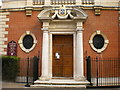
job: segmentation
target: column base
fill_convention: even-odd
[[[44,81],[49,81],[50,79],[50,77],[48,76],[43,76],[39,77],[39,80]]]
[[[83,76],[76,76],[74,80],[77,81],[86,81],[86,78]]]

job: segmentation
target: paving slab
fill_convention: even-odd
[[[20,83],[8,82],[2,82],[2,88],[26,88],[24,87],[25,83]]]

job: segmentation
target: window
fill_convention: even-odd
[[[26,35],[25,37],[24,35],[23,41],[23,45],[26,49],[30,49],[33,45],[33,37],[30,35]]]
[[[102,35],[95,35],[93,39],[93,44],[96,49],[100,49],[103,48],[104,44],[104,39]]]
[[[36,45],[37,41],[35,35],[34,37],[34,33],[33,35],[30,31],[26,31],[20,38],[18,42],[21,48],[24,52],[28,53],[33,50]]]
[[[100,53],[106,49],[109,42],[109,41],[106,36],[102,33],[100,32],[102,31],[98,31],[94,32],[90,38],[89,42],[91,47],[92,47],[92,49],[98,53]]]

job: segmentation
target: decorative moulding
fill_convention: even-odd
[[[96,16],[100,16],[102,8],[102,6],[94,6],[95,14]]]
[[[107,47],[109,43],[109,41],[105,35],[100,31],[99,30],[95,32],[91,35],[89,42],[90,45],[92,49],[98,53],[102,53]],[[100,49],[95,48],[93,44],[93,38],[97,35],[101,35],[104,39],[104,44],[102,48]]]

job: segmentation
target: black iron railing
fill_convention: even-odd
[[[16,82],[20,82],[27,83],[26,85],[27,87],[29,83],[30,84],[31,82],[31,84],[35,82],[34,81],[38,79],[38,70],[39,56],[29,57],[29,56],[25,58],[21,58],[21,60],[19,62],[19,68],[20,66],[19,74],[16,80]]]
[[[120,86],[120,59],[118,58],[101,58],[97,57],[95,58],[91,58],[89,55],[86,59],[87,63],[86,62],[87,72],[87,80],[92,83],[90,84],[93,86]]]

